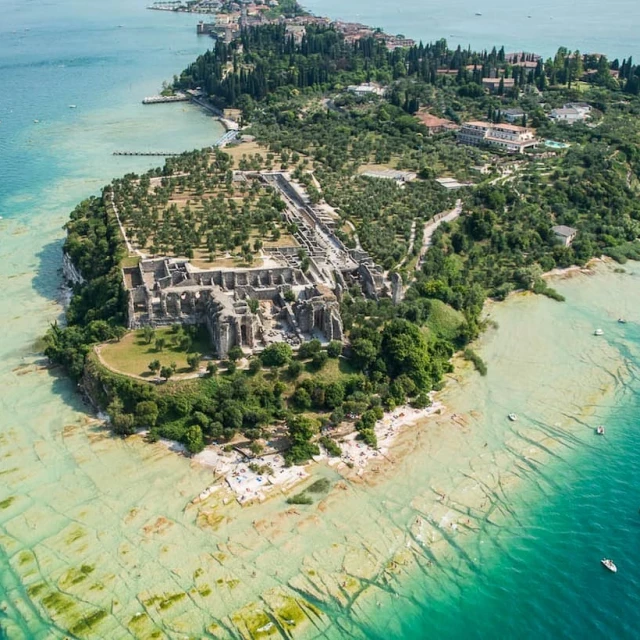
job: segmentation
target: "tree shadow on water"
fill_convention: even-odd
[[[71,409],[80,413],[87,414],[94,416],[97,414],[96,408],[92,406],[81,392],[76,382],[71,378],[67,376],[62,368],[56,366],[49,368],[48,374],[52,380],[51,388],[52,394],[56,396],[62,401]]]
[[[62,253],[62,248],[64,243],[64,239],[58,239],[43,246],[42,248],[36,255],[38,262],[35,275],[32,281],[32,287],[37,294],[48,300],[61,302],[63,298]]]

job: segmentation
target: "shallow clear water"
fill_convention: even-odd
[[[480,348],[490,367],[486,379],[466,371],[442,394],[449,413],[405,433],[387,466],[363,480],[354,477],[320,504],[293,510],[280,498],[248,510],[213,498],[196,509],[187,503],[211,482],[211,474],[157,445],[111,439],[88,415],[69,382],[42,368],[36,340],[60,313],[58,295],[62,228],[71,207],[117,174],[154,166],[154,160],[113,157],[115,149],[179,150],[203,146],[219,137],[220,126],[201,112],[183,105],[143,107],[140,101],[209,44],[193,34],[196,18],[144,11],[143,3],[116,1],[107,7],[67,0],[44,4],[5,2],[0,30],[0,255],[3,278],[0,317],[0,626],[8,639],[64,637],[70,629],[80,637],[150,637],[155,629],[169,637],[201,633],[217,620],[217,637],[234,637],[252,612],[282,610],[283,594],[300,596],[317,604],[325,614],[307,625],[308,634],[332,637],[632,637],[640,622],[638,595],[640,515],[638,490],[638,363],[640,356],[640,267],[632,265],[624,275],[605,267],[598,276],[580,276],[558,283],[567,303],[529,297],[515,298],[491,310],[500,327],[485,334]],[[598,565],[603,554],[613,557],[621,571],[614,577]],[[82,622],[98,610],[107,614],[94,628]],[[593,426],[606,423],[607,437],[594,437]],[[318,471],[336,482],[337,472],[322,467]],[[504,419],[513,410],[521,417],[515,424]],[[591,334],[598,325],[606,331],[601,339]]]

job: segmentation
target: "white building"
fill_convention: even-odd
[[[563,225],[553,226],[552,229],[558,242],[562,243],[565,247],[570,247],[577,234],[577,229]]]
[[[550,119],[556,122],[564,122],[568,124],[573,124],[576,122],[585,121],[590,114],[592,110],[591,106],[585,103],[567,103],[561,108],[552,110],[549,116]]]
[[[385,89],[374,83],[364,83],[359,85],[351,85],[347,87],[348,91],[358,96],[375,95],[381,96],[384,94],[384,90]]]
[[[471,121],[463,124],[457,135],[458,142],[476,146],[489,146],[501,149],[510,153],[523,153],[526,148],[535,147],[540,142],[535,137],[535,129],[509,124],[496,124],[480,121]]]
[[[512,109],[508,109],[501,112],[502,115],[506,121],[510,123],[521,122],[525,115],[524,110],[517,108]]]

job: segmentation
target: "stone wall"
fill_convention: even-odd
[[[324,288],[320,290],[315,287],[307,291],[307,298],[299,301],[294,306],[294,311],[296,322],[301,333],[309,335],[319,332],[324,335],[327,341],[336,340],[342,341],[344,336],[339,304],[334,294]]]
[[[321,334],[328,340],[343,340],[343,331],[338,299],[326,285],[312,285],[300,269],[292,267],[265,269],[194,271],[187,261],[159,259],[142,261],[137,267],[123,268],[123,279],[128,291],[129,328],[133,329],[146,325],[159,326],[179,323],[188,324],[206,324],[214,347],[220,358],[225,358],[230,348],[238,346],[252,351],[279,337],[273,335],[274,326],[264,324],[260,313],[252,314],[246,301],[248,298],[272,302],[276,308],[274,317],[283,322],[286,328],[275,329],[283,332],[282,340],[288,334],[296,340],[303,339],[302,334],[312,335]],[[298,300],[291,305],[285,303],[283,295],[284,290],[293,290],[299,294]],[[268,329],[269,337],[264,336]]]
[[[218,358],[225,359],[230,349],[235,346],[247,348],[252,350],[256,348],[258,339],[262,334],[262,324],[259,316],[252,313],[245,305],[235,308],[216,297],[211,297],[206,305],[205,322]]]

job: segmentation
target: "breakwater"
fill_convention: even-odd
[[[188,102],[190,99],[190,97],[186,95],[181,93],[176,93],[178,94],[166,96],[160,95],[145,97],[141,102],[146,105],[157,104],[180,102]]]

